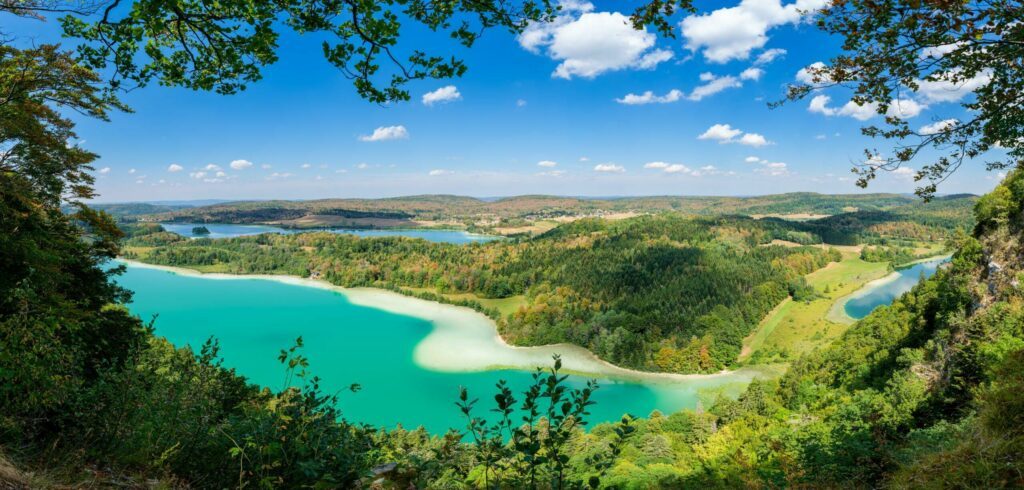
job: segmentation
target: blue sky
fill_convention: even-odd
[[[766,103],[780,98],[802,68],[836,54],[839,44],[806,23],[788,0],[745,0],[741,2],[697,2],[701,12],[689,19],[677,19],[676,40],[627,30],[621,26],[621,3],[572,3],[555,25],[537,26],[523,37],[489,30],[472,50],[454,50],[470,67],[460,79],[423,81],[410,85],[413,101],[384,107],[365,102],[356,95],[349,81],[323,59],[317,37],[283,33],[278,63],[264,70],[264,79],[241,94],[229,96],[152,86],[123,96],[135,113],[115,115],[110,122],[79,120],[81,143],[102,156],[96,165],[99,201],[356,197],[378,197],[434,193],[491,196],[537,193],[567,195],[747,195],[799,191],[838,193],[864,192],[854,186],[850,163],[862,160],[865,146],[887,151],[888,142],[865,139],[859,133],[864,113],[846,105],[850,94],[834,88],[816,93],[816,104],[809,99],[769,110]],[[963,114],[955,100],[960,92],[911,93],[905,115],[915,128]],[[997,178],[976,161],[949,180],[939,192],[987,192]],[[53,23],[18,20],[9,30],[38,42],[53,40]],[[445,37],[410,28],[402,44],[444,51],[452,48]],[[868,191],[911,192],[916,187],[908,174],[881,176]],[[803,8],[820,0],[798,0]],[[429,105],[421,97],[437,91]]]

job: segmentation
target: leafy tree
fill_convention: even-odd
[[[816,87],[837,85],[852,87],[854,103],[874,106],[879,114],[887,114],[885,127],[871,126],[863,128],[864,135],[893,140],[897,146],[889,157],[876,150],[865,150],[866,162],[858,167],[858,185],[864,187],[881,171],[899,168],[930,147],[941,155],[917,172],[915,180],[926,182],[916,190],[919,195],[931,199],[939,185],[965,162],[982,157],[990,150],[1002,147],[1007,150],[1007,158],[987,161],[989,170],[1019,165],[1024,157],[1024,107],[1019,89],[1024,83],[1024,74],[1019,65],[1024,49],[1020,41],[1023,35],[1020,4],[1011,1],[961,2],[852,0],[831,2],[815,16],[820,29],[843,38],[843,52],[825,66],[812,70],[812,84],[791,86],[786,97],[792,101],[812,94]],[[960,103],[968,116],[967,120],[947,119],[939,121],[926,131],[912,129],[907,121],[894,116],[890,111],[910,93],[946,91],[938,97],[955,99],[972,90],[975,94]]]

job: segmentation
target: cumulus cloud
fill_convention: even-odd
[[[99,174],[103,175],[108,174],[111,170],[111,168],[109,167],[104,167],[98,170],[98,172]]]
[[[898,179],[905,180],[913,180],[918,173],[916,169],[909,167],[900,166],[900,167],[893,169],[889,174],[893,176]]]
[[[567,172],[564,170],[551,170],[549,171],[541,172],[537,173],[538,176],[557,177],[559,177],[565,174]]]
[[[312,167],[312,165],[308,163],[305,163],[301,165],[300,168],[304,169],[308,169]]]
[[[927,105],[922,104],[912,99],[894,99],[890,104],[887,115],[903,119],[907,119],[915,117],[920,114],[923,110],[927,109]]]
[[[134,168],[130,168],[128,172],[130,174],[134,174],[136,173],[136,169]]]
[[[453,171],[442,169],[434,169],[428,172],[429,177],[430,176],[441,176],[450,175],[454,173]]]
[[[769,144],[768,140],[762,135],[757,133],[745,133],[737,142],[743,145],[755,147],[759,147],[764,146]]]
[[[763,65],[771,63],[774,60],[787,54],[787,50],[779,48],[772,48],[774,49],[769,49],[759,54],[754,63],[757,65]]]
[[[557,166],[557,162],[552,161],[548,160],[542,160],[537,163],[538,166],[542,167],[546,167],[548,168]]]
[[[756,81],[760,79],[765,73],[763,69],[755,67],[750,67],[740,73],[740,79],[745,80],[749,80]]]
[[[741,130],[732,128],[730,124],[715,124],[699,136],[698,139],[705,140],[714,140],[722,142],[727,142],[743,133]]]
[[[757,163],[761,166],[753,171],[757,173],[770,176],[783,176],[789,174],[788,165],[783,162],[772,162],[765,160],[761,160]]]
[[[562,14],[549,23],[532,23],[518,38],[519,44],[525,49],[538,54],[543,53],[553,59],[562,61],[552,73],[553,77],[568,79],[575,77],[592,78],[607,72],[629,69],[652,69],[673,56],[671,51],[654,47],[658,36],[647,31],[634,29],[628,17],[618,12],[593,12],[593,5],[585,2],[562,2]]]
[[[731,88],[737,88],[742,87],[742,83],[735,77],[731,76],[717,76],[711,73],[702,73],[700,79],[706,83],[697,87],[693,90],[687,98],[690,100],[697,101],[701,100],[705,97],[716,94],[724,90]]]
[[[992,76],[988,73],[980,73],[976,76],[966,79],[959,79],[955,74],[934,80],[917,80],[918,88],[917,93],[930,102],[957,102],[990,82]]]
[[[516,102],[516,106],[519,107],[523,107],[527,105],[527,101],[524,99],[518,99]]]
[[[196,179],[201,179],[206,177],[207,173],[206,171],[198,171],[189,173],[189,177]]]
[[[660,104],[671,103],[680,100],[683,96],[683,91],[674,89],[661,96],[656,95],[651,91],[647,91],[640,95],[630,93],[619,99],[615,99],[617,103],[628,105],[642,105],[655,103]]]
[[[407,139],[409,135],[407,129],[402,125],[395,126],[377,127],[371,135],[364,135],[359,137],[360,140],[366,142],[373,142],[400,139]]]
[[[813,97],[808,106],[809,112],[822,114],[826,116],[847,116],[861,121],[865,121],[879,115],[879,105],[875,102],[860,104],[852,100],[839,108],[829,106],[831,99],[828,95],[818,95]],[[903,119],[914,118],[928,107],[912,99],[895,99],[890,102],[886,115]]]
[[[753,156],[748,156],[743,160],[747,163],[758,163],[762,161],[759,157]]]
[[[645,169],[653,169],[660,170],[665,173],[693,174],[695,172],[685,165],[681,164],[672,164],[665,162],[656,161],[647,163],[644,166]]]
[[[242,170],[247,169],[253,166],[253,163],[247,160],[241,159],[237,159],[232,161],[231,161],[229,165],[231,169],[238,170]],[[264,167],[265,168],[269,168],[269,165]]]
[[[804,84],[814,86],[822,86],[831,83],[831,78],[825,73],[822,71],[828,66],[824,63],[820,61],[811,64],[806,67],[800,69],[795,76],[796,80]]]
[[[215,164],[208,164],[208,165],[204,167],[204,170],[210,171],[214,171],[222,169],[217,165]]]
[[[454,85],[449,85],[427,93],[422,96],[422,102],[424,105],[431,106],[435,104],[441,104],[459,100],[462,98],[461,94]]]
[[[768,40],[768,31],[783,24],[795,24],[800,22],[805,12],[819,9],[827,4],[827,0],[799,0],[785,5],[779,0],[742,0],[738,6],[719,9],[705,14],[688,16],[682,20],[680,27],[688,49],[695,51],[701,51],[707,60],[717,63],[723,63],[736,59],[748,59],[752,51],[764,47]]]
[[[171,164],[167,167],[167,171],[172,173],[179,172],[183,170],[182,166],[178,164]]]
[[[747,146],[759,147],[771,144],[763,135],[756,133],[744,133],[741,129],[733,128],[728,124],[715,124],[699,136],[697,139],[718,141],[721,144],[726,144],[735,143]]]
[[[942,133],[955,126],[960,122],[956,119],[945,119],[934,123],[923,126],[917,132],[922,135],[932,135]]]
[[[293,174],[286,172],[282,173],[276,172],[274,172],[267,177],[267,180],[280,179],[288,178],[292,176],[293,176]]]
[[[612,173],[621,173],[625,172],[625,168],[619,165],[612,163],[603,163],[595,166],[593,170],[597,172]]]

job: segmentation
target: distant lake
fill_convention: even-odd
[[[167,231],[191,238],[225,238],[272,233],[290,234],[306,232],[323,231],[340,234],[349,234],[362,237],[374,237],[403,236],[413,238],[421,238],[429,241],[458,244],[484,242],[500,238],[495,236],[470,233],[462,230],[414,229],[365,230],[361,229],[290,229],[267,225],[232,224],[216,223],[175,223],[160,223]],[[211,233],[207,235],[193,235],[192,228],[204,225]]]
[[[300,335],[306,342],[302,353],[309,358],[312,373],[322,378],[324,392],[340,392],[340,408],[347,419],[390,428],[398,424],[411,428],[422,425],[436,435],[450,428],[464,428],[465,423],[455,405],[460,385],[468,388],[471,395],[480,399],[478,416],[491,416],[495,383],[502,378],[521,391],[531,379],[531,371],[514,369],[464,372],[428,369],[419,364],[413,351],[435,328],[435,324],[420,317],[408,316],[358,304],[338,291],[257,278],[217,279],[186,275],[130,264],[126,273],[116,280],[135,293],[129,310],[147,320],[157,313],[156,334],[167,337],[174,345],[199,347],[210,335],[219,338],[225,363],[256,383],[280,390],[285,374],[276,356]],[[706,390],[737,395],[753,375],[739,372],[720,376],[703,376],[682,380],[641,382],[601,379],[589,420],[593,423],[619,420],[624,413],[647,417],[655,408],[666,413],[698,406],[698,394]],[[446,343],[439,354],[453,357],[461,346]],[[582,387],[586,378],[571,375],[569,385]],[[356,394],[344,389],[355,382],[363,388]],[[391,305],[402,305],[404,301],[423,301],[401,297]],[[359,297],[389,293],[363,291]],[[454,308],[436,304],[435,308]],[[469,328],[465,321],[459,328]]]
[[[859,320],[869,315],[872,311],[880,306],[892,304],[899,297],[910,290],[924,278],[933,276],[940,265],[950,259],[942,258],[934,260],[918,263],[906,268],[900,269],[884,279],[867,286],[846,302],[845,311],[849,317]]]

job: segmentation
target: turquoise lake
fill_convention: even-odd
[[[494,236],[475,234],[460,230],[411,229],[407,230],[376,230],[348,229],[298,230],[266,225],[258,225],[211,223],[160,223],[166,230],[187,237],[198,237],[192,233],[193,227],[205,226],[211,233],[202,237],[213,239],[255,235],[263,233],[276,233],[289,234],[316,231],[324,231],[340,234],[347,234],[364,237],[404,236],[414,238],[421,238],[429,241],[461,244],[490,241],[499,238]]]
[[[413,361],[413,349],[434,327],[426,320],[353,304],[340,292],[262,279],[216,280],[130,265],[117,282],[135,292],[130,309],[146,320],[157,314],[156,331],[176,345],[199,347],[210,335],[219,338],[225,363],[255,383],[281,389],[285,374],[276,357],[281,349],[289,347],[300,334],[305,342],[304,354],[310,359],[312,373],[321,377],[326,391],[341,391],[340,405],[346,418],[388,428],[400,424],[410,428],[422,425],[434,434],[466,426],[455,405],[460,385],[468,388],[471,395],[480,399],[478,416],[488,415],[496,382],[505,378],[513,388],[522,389],[532,375],[527,371],[440,372],[422,368]],[[601,379],[590,419],[592,423],[617,420],[625,413],[646,417],[654,408],[666,412],[696,407],[701,390],[724,390],[735,396],[746,383],[731,377],[680,381],[641,383]],[[357,394],[342,390],[354,382],[363,387]],[[587,378],[571,376],[570,383],[580,387]]]
[[[888,281],[873,286],[847,301],[845,305],[845,313],[853,319],[860,319],[865,317],[878,307],[890,304],[901,295],[911,290],[923,278],[930,277],[935,274],[941,264],[949,260],[945,258],[920,263],[894,272],[899,275]]]

